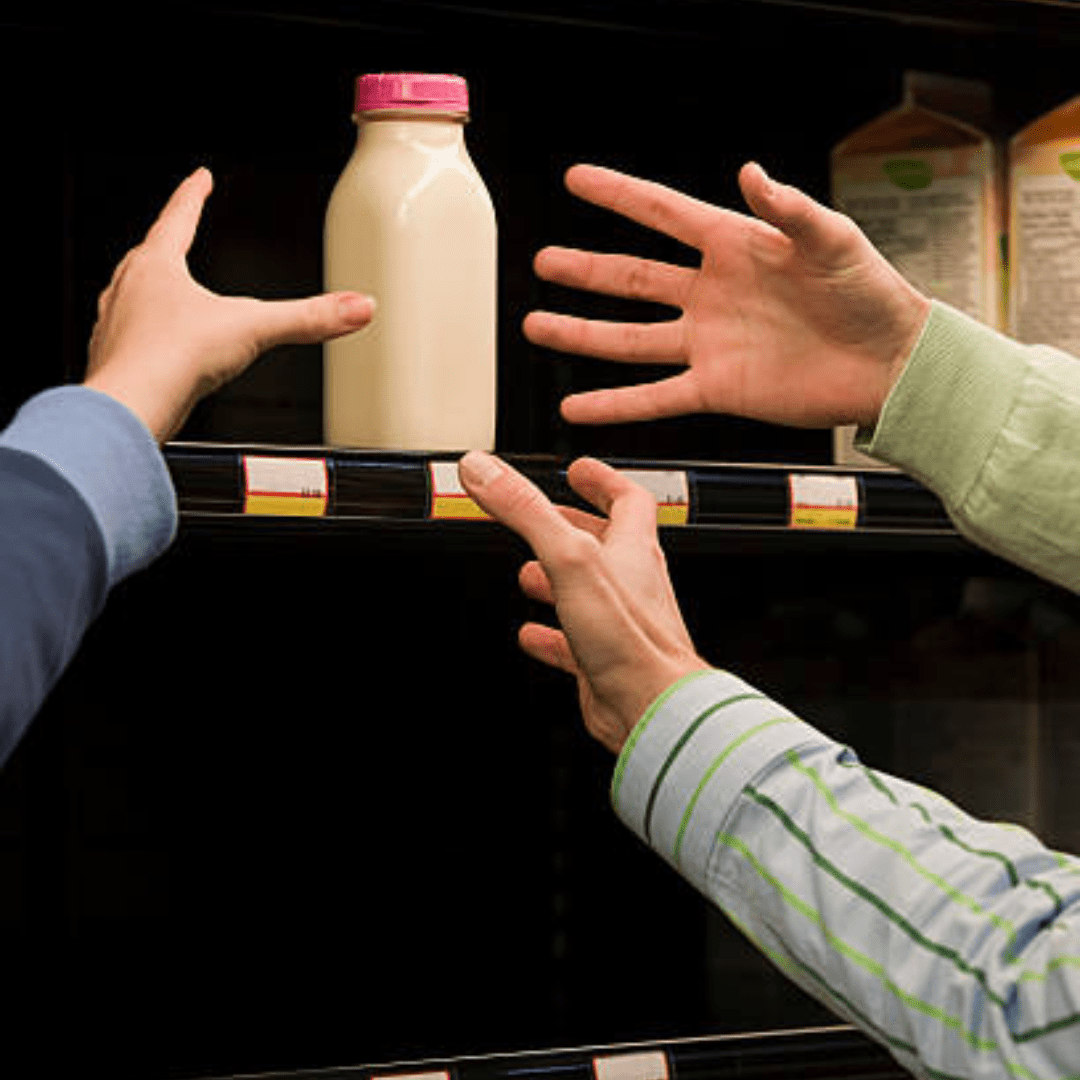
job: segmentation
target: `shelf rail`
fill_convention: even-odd
[[[258,1080],[729,1080],[789,1080],[793,1077],[817,1080],[908,1080],[909,1075],[888,1053],[851,1026],[837,1026],[773,1032],[740,1034],[480,1056],[468,1056],[376,1066],[361,1066],[258,1074]]]
[[[490,519],[468,496],[457,477],[459,454],[370,451],[338,448],[190,442],[168,442],[163,451],[175,486],[182,520],[263,517],[386,522],[481,522]],[[939,499],[918,482],[895,470],[818,466],[660,461],[606,457],[605,461],[645,486],[657,499],[659,526],[679,528],[954,536],[958,535]],[[592,510],[568,485],[568,461],[550,455],[499,455],[540,487],[553,501]]]

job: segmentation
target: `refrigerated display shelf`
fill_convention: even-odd
[[[533,0],[512,4],[497,0],[464,4],[453,0],[372,0],[361,8],[334,0],[303,4],[290,0],[275,4],[272,11],[263,0],[217,2],[205,0],[191,9],[226,15],[287,21],[319,21],[327,25],[404,27],[421,20],[470,18],[585,27],[652,34],[672,38],[721,33],[724,23],[711,0],[664,0],[645,0],[617,5],[550,0]],[[754,4],[818,11],[824,17],[885,21],[907,26],[1007,36],[1077,37],[1080,0],[749,0]],[[739,16],[728,4],[722,15],[728,18]]]
[[[234,529],[368,530],[376,528],[443,536],[457,532],[474,538],[490,529],[501,529],[470,500],[456,479],[459,454],[379,451],[308,446],[187,442],[169,442],[163,450],[177,493],[182,525],[213,525]],[[665,536],[700,539],[709,536],[797,539],[835,543],[965,546],[935,494],[899,471],[823,466],[724,463],[605,458],[608,464],[631,475],[654,493],[658,503],[658,521]],[[538,485],[555,502],[592,510],[570,487],[566,476],[570,461],[550,455],[499,455]]]
[[[886,1052],[853,1027],[840,1025],[832,1027],[521,1052],[508,1054],[467,1056],[376,1066],[361,1066],[258,1074],[250,1080],[510,1080],[545,1080],[557,1077],[566,1080],[726,1080],[730,1078],[768,1080],[902,1080],[909,1076]]]

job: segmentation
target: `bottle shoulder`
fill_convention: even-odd
[[[346,167],[335,186],[327,206],[325,218],[328,235],[345,235],[357,228],[374,230],[373,235],[399,237],[431,235],[431,231],[457,243],[469,237],[485,244],[491,243],[498,230],[494,204],[478,173],[455,169],[408,173],[398,170],[355,168]]]
[[[467,152],[447,150],[432,152],[398,144],[389,146],[365,147],[358,145],[340,173],[332,198],[360,190],[367,192],[375,199],[398,198],[405,194],[414,199],[443,193],[490,202],[490,197],[483,179]]]

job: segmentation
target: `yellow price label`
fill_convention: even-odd
[[[689,520],[689,488],[686,471],[673,470],[619,470],[620,473],[645,488],[656,498],[658,525],[687,525]]]
[[[281,458],[258,455],[244,455],[242,460],[244,477],[244,510],[245,514],[290,516],[326,516],[328,500],[328,473],[325,459]]]
[[[467,493],[460,481],[457,462],[430,462],[431,494],[430,518],[446,520],[493,520]],[[689,492],[686,472],[680,471],[644,470],[619,470],[622,474],[649,490],[657,500],[657,516],[659,525],[686,525],[689,519]]]
[[[789,526],[793,528],[820,529],[856,529],[858,517],[858,486],[855,476],[839,476],[827,474],[789,474],[790,502]]]
[[[429,515],[430,519],[449,520],[494,520],[468,494],[460,481],[457,461],[448,462],[430,462],[431,502]]]

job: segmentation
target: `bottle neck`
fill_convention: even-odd
[[[354,114],[353,119],[357,126],[358,141],[368,144],[384,142],[406,142],[432,150],[464,146],[464,129],[467,118],[463,114],[410,111],[387,110],[371,113]]]

